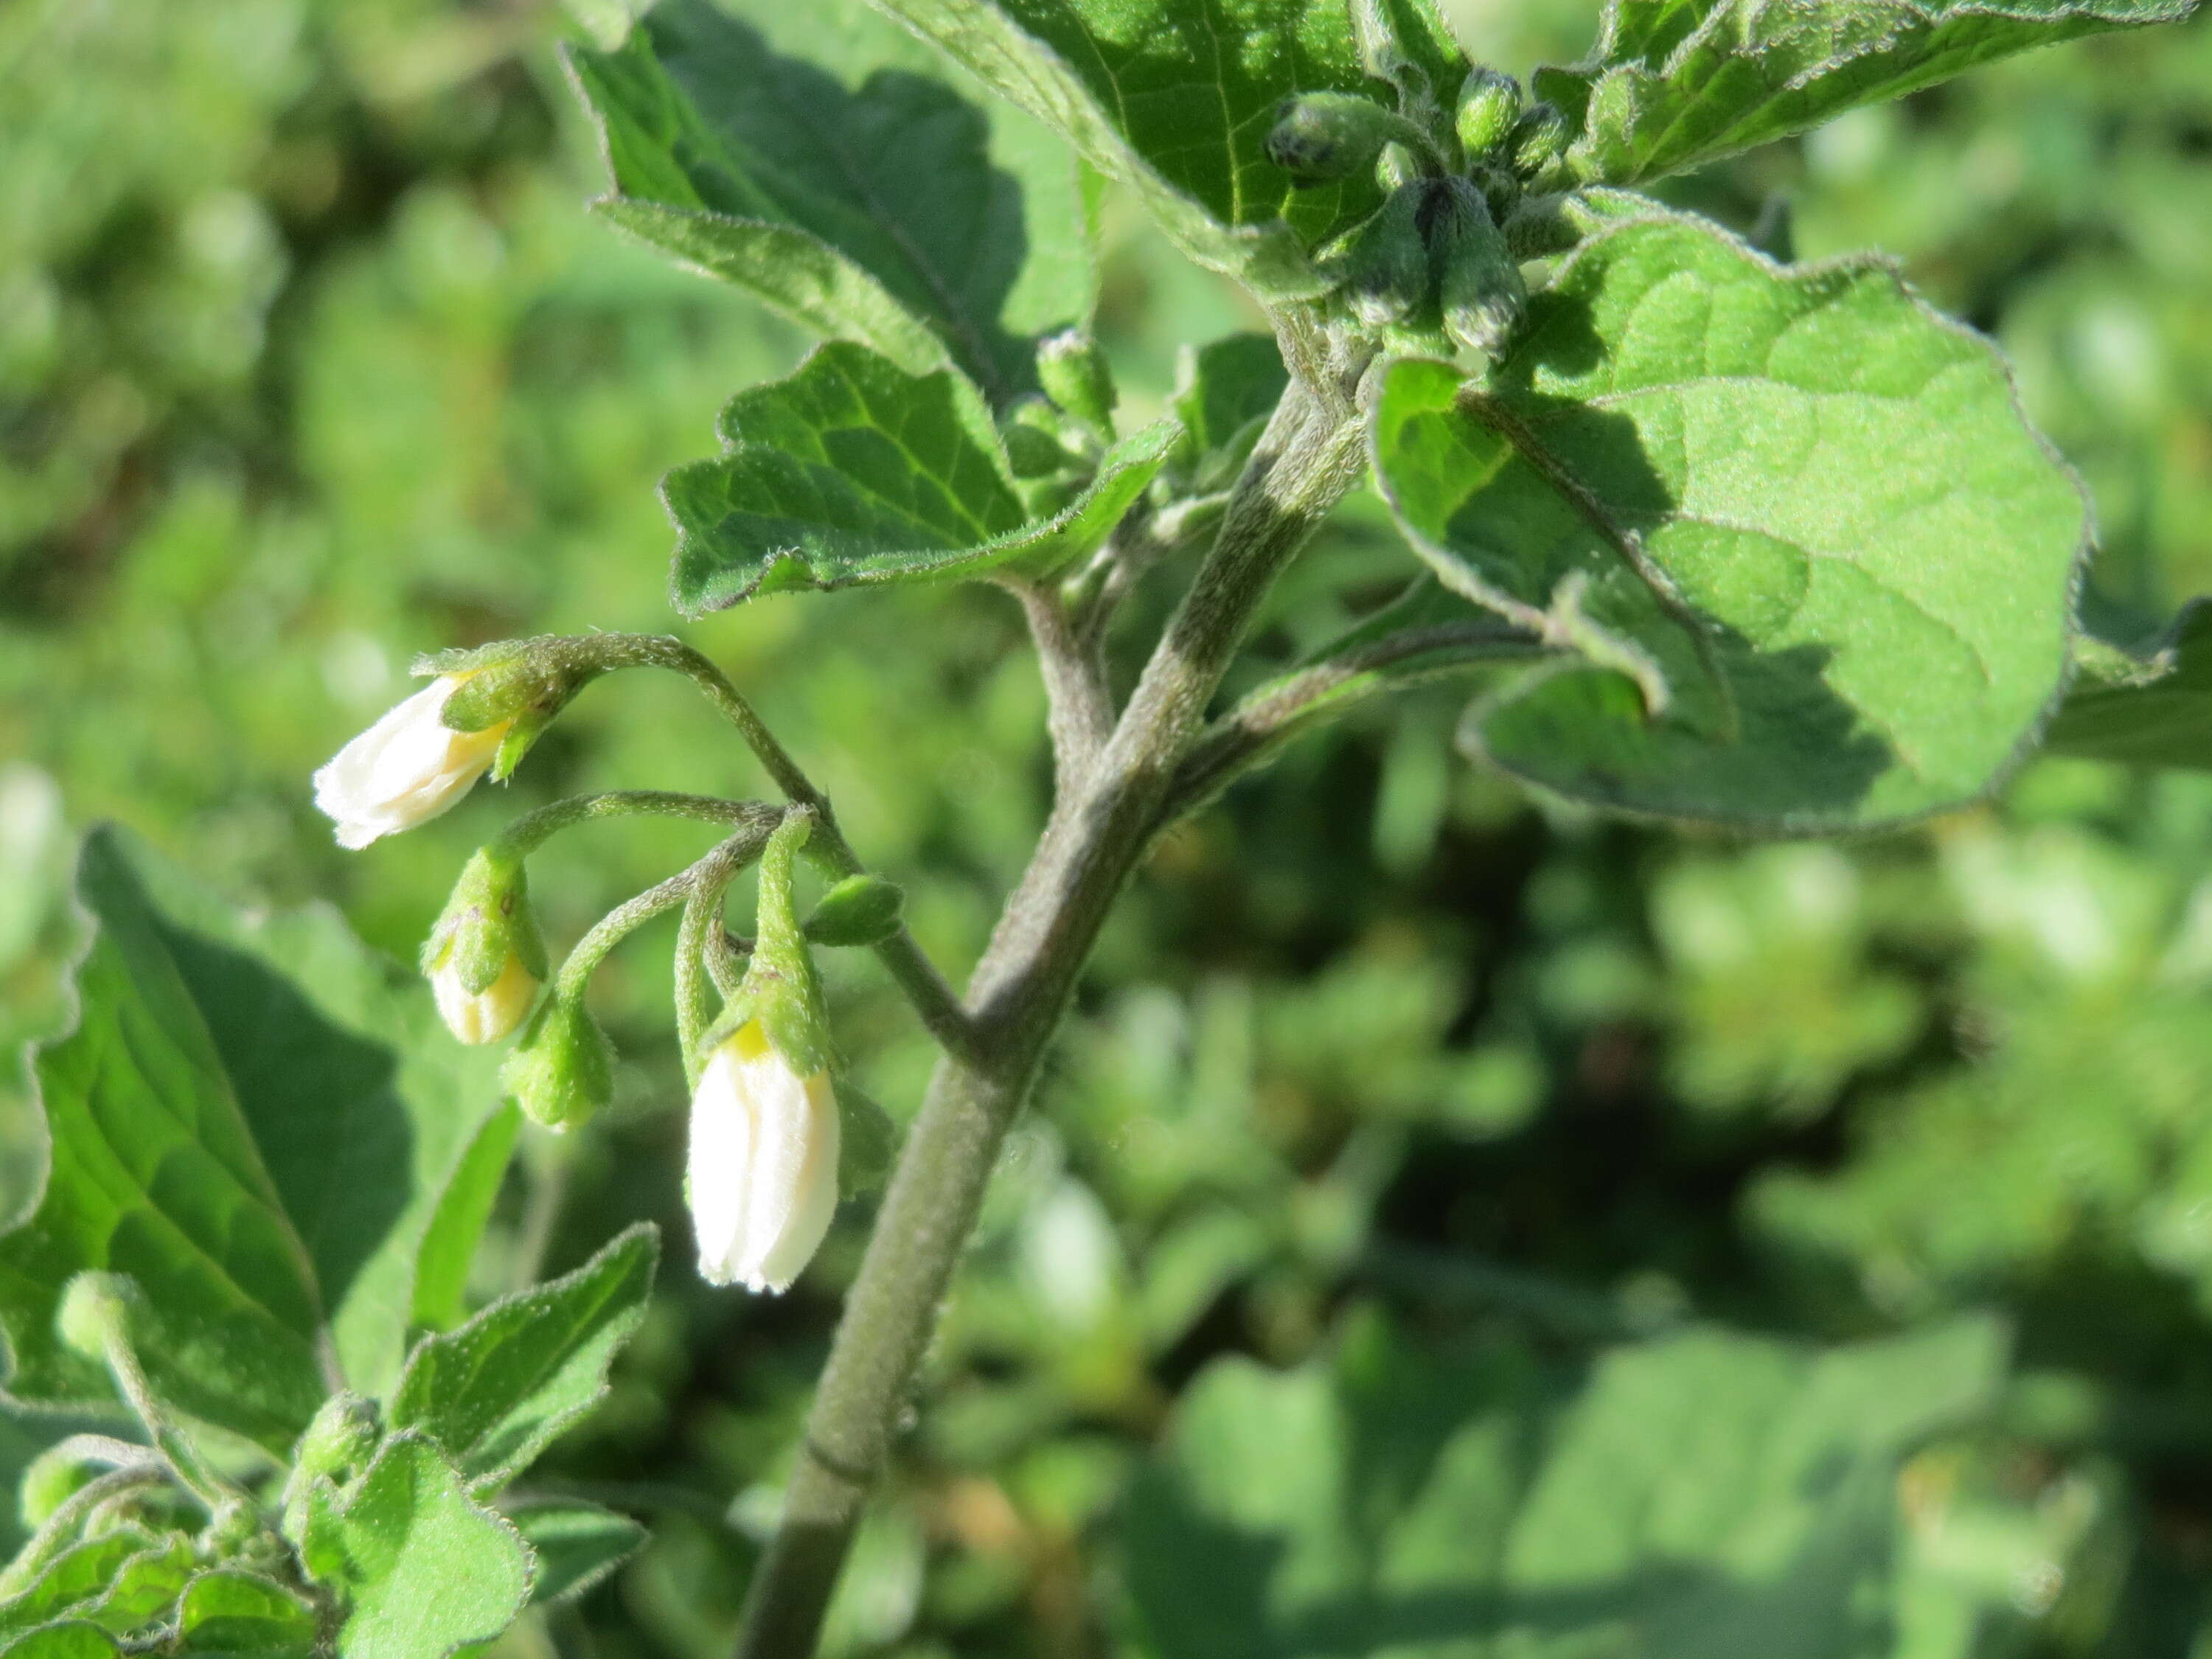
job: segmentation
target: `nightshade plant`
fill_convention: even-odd
[[[888,1181],[744,1620],[744,1655],[807,1654],[985,1192],[1111,902],[1158,838],[1306,730],[1407,687],[1467,678],[1464,750],[1559,799],[1740,835],[1834,835],[1890,828],[1985,797],[2035,745],[2139,763],[2203,766],[2212,696],[2202,612],[2148,642],[2097,640],[2075,611],[2093,517],[2076,480],[2024,419],[1999,355],[1869,258],[1805,267],[1632,189],[2026,48],[2185,15],[2184,0],[2016,0],[2015,4],[1613,0],[1589,58],[1518,82],[1469,57],[1422,0],[877,0],[879,8],[1073,148],[1005,141],[948,80],[881,71],[858,83],[774,54],[744,22],[698,0],[663,0],[620,40],[569,57],[613,174],[604,216],[824,337],[791,377],[738,392],[721,417],[722,453],[669,476],[676,605],[691,616],[778,594],[946,579],[995,584],[1026,617],[1048,690],[1056,785],[1050,821],[963,995],[904,931],[899,888],[863,866],[823,793],[715,665],[675,639],[617,634],[507,641],[424,659],[433,680],[319,775],[316,794],[349,848],[423,823],[487,775],[504,779],[589,681],[633,668],[688,678],[750,748],[775,799],[744,802],[644,790],[569,799],[525,816],[471,857],[422,953],[428,1004],[319,914],[241,918],[112,832],[87,842],[77,890],[94,935],[78,970],[79,1025],[38,1057],[52,1163],[39,1204],[0,1243],[0,1317],[14,1401],[136,1425],[62,1439],[24,1484],[31,1543],[0,1577],[0,1656],[322,1652],[405,1659],[475,1650],[536,1601],[587,1589],[641,1541],[624,1516],[507,1493],[537,1454],[593,1406],[648,1294],[658,1243],[635,1230],[575,1272],[467,1313],[467,1267],[525,1117],[565,1133],[607,1103],[611,1056],[584,1002],[591,973],[632,929],[676,911],[678,1035],[694,1094],[689,1192],[705,1275],[772,1292],[804,1268],[843,1195]],[[1125,430],[1109,368],[1089,335],[1100,188],[1129,191],[1186,254],[1247,290],[1272,331],[1197,344],[1165,416]],[[1398,595],[1292,671],[1216,707],[1275,580],[1346,495],[1376,492],[1409,550]],[[589,820],[647,813],[717,825],[718,847],[604,919],[554,966],[530,910],[526,860],[546,839]],[[905,1144],[839,1070],[813,951],[871,950],[944,1052]],[[1923,1374],[1974,1372],[1987,1342],[1965,1328],[1909,1352],[1846,1358],[1774,1395],[1880,1398]],[[1188,1437],[1328,1402],[1231,1375],[1195,1404]],[[1171,1602],[1205,1592],[1202,1529],[1184,1567],[1158,1550],[1133,1564]],[[1146,582],[1180,592],[1157,640],[1128,637],[1126,600]],[[1687,1347],[1637,1364],[1693,1401],[1705,1356]],[[753,936],[728,930],[726,894],[759,865]],[[459,1044],[425,1039],[432,1006]],[[801,906],[802,860],[825,890]]]

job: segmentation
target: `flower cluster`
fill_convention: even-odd
[[[463,1043],[489,1044],[522,1032],[502,1071],[503,1086],[534,1122],[559,1133],[586,1120],[612,1098],[613,1051],[581,996],[588,975],[615,941],[647,916],[684,902],[687,917],[678,984],[697,987],[710,967],[728,994],[719,1021],[678,1003],[693,1086],[686,1190],[697,1234],[702,1275],[711,1283],[781,1292],[815,1255],[837,1208],[844,1139],[825,1012],[809,944],[873,944],[898,925],[899,890],[875,877],[852,874],[834,886],[803,927],[794,908],[794,857],[814,826],[811,811],[638,793],[628,797],[587,797],[532,813],[471,855],[424,945],[421,963],[443,1024]],[[315,774],[316,805],[335,822],[340,845],[357,849],[447,812],[486,774],[500,778],[582,681],[611,665],[622,640],[599,635],[589,641],[524,641],[430,662],[432,683],[388,712]],[[716,854],[609,916],[553,975],[528,895],[525,856],[551,830],[616,810],[680,811],[738,829]],[[760,859],[758,933],[741,975],[728,963],[735,948],[720,922],[723,889],[750,857]]]

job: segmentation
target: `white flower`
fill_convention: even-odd
[[[703,1070],[692,1103],[688,1178],[689,1200],[699,1244],[702,1276],[714,1285],[740,1282],[755,1291],[784,1291],[809,1261],[827,1231],[838,1201],[839,1116],[827,1071],[803,1077],[771,1046],[758,1020],[750,1021],[714,1050]]]
[[[498,1042],[515,1030],[534,1006],[543,983],[511,950],[495,981],[480,993],[471,993],[465,984],[450,949],[428,976],[438,1011],[449,1031],[464,1044],[480,1045]]]
[[[413,828],[449,809],[490,766],[512,720],[501,720],[477,732],[461,732],[445,726],[441,719],[447,700],[468,675],[449,672],[392,708],[313,775],[317,807],[336,822],[337,842],[349,849],[361,849],[382,836]]]

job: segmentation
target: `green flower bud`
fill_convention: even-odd
[[[1404,121],[1364,95],[1316,91],[1285,99],[1279,109],[1277,121],[1262,144],[1267,159],[1290,173],[1297,185],[1316,185],[1352,178],[1374,165],[1385,143],[1402,135]]]
[[[1524,179],[1537,178],[1564,156],[1572,133],[1566,116],[1555,106],[1545,100],[1529,106],[1515,123],[1508,140],[1513,168]]]
[[[1343,303],[1362,324],[1375,329],[1402,320],[1425,304],[1433,293],[1429,258],[1421,232],[1420,218],[1430,192],[1427,181],[1418,181],[1395,190],[1379,210],[1322,254],[1322,264],[1338,281]]]
[[[123,1274],[87,1270],[76,1274],[68,1284],[57,1314],[56,1330],[64,1346],[83,1358],[106,1364],[114,1345],[127,1342],[127,1322],[131,1302],[143,1298],[134,1282]]]
[[[1036,356],[1039,382],[1048,397],[1060,409],[1102,435],[1110,436],[1118,395],[1107,356],[1085,331],[1070,328],[1041,341]]]
[[[529,902],[526,872],[521,862],[484,848],[478,850],[467,863],[422,951],[421,966],[432,986],[441,1018],[463,1043],[479,1044],[499,1041],[519,1026],[535,1002],[549,969],[546,951]]]
[[[1455,125],[1464,156],[1470,164],[1480,161],[1504,145],[1522,111],[1522,92],[1516,78],[1480,65],[1470,71],[1460,91]]]
[[[801,1075],[827,1071],[834,1061],[824,998],[805,935],[795,916],[794,857],[811,832],[813,819],[810,812],[793,811],[787,816],[763,848],[759,868],[755,946],[740,985],[704,1046],[711,1051],[742,1024],[757,1020],[769,1042]]]
[[[590,1118],[611,1101],[612,1048],[579,998],[555,995],[540,1006],[502,1068],[502,1085],[527,1117],[548,1129],[561,1133]]]
[[[876,945],[895,933],[901,924],[904,898],[902,888],[881,876],[866,873],[844,878],[823,896],[804,924],[805,937],[817,944],[836,946],[861,946]]]
[[[1440,195],[1429,227],[1430,247],[1435,262],[1443,328],[1457,343],[1489,355],[1500,349],[1521,319],[1528,299],[1522,275],[1479,191],[1456,179]]]
[[[1080,463],[1081,458],[1065,446],[1058,437],[1035,424],[1018,421],[1008,424],[1000,434],[1013,475],[1018,482],[1052,478],[1069,472]]]
[[[1415,149],[1405,143],[1394,142],[1384,146],[1377,161],[1375,173],[1378,186],[1387,193],[1414,185],[1428,175]]]
[[[587,637],[542,636],[526,640],[497,641],[473,650],[449,651],[418,659],[413,667],[417,673],[436,673],[456,683],[443,705],[442,721],[451,730],[496,737],[496,749],[489,774],[495,782],[508,778],[528,750],[576,693],[605,669]]]
[[[325,1478],[342,1485],[359,1474],[373,1457],[383,1434],[378,1404],[373,1400],[348,1391],[327,1398],[301,1436],[295,1450],[294,1463],[298,1479]]]

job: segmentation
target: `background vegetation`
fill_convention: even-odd
[[[1437,1592],[1421,1551],[1478,1552],[1483,1516],[1528,1505],[1514,1582],[1540,1586],[1545,1528],[1587,1553],[1624,1505],[1721,1578],[1793,1540],[1787,1595],[1759,1606],[1686,1580],[1620,1592],[1638,1648],[1526,1646],[1525,1653],[2212,1656],[2212,779],[2040,762],[1996,805],[1873,842],[1739,848],[1553,811],[1453,757],[1449,690],[1316,741],[1165,846],[1114,925],[1042,1097],[1008,1154],[889,1504],[866,1534],[832,1624],[836,1654],[1327,1653],[1466,1632],[1483,1614]],[[582,787],[757,788],[708,714],[643,678],[595,687],[521,775],[426,831],[345,856],[308,803],[307,773],[399,692],[413,651],[544,629],[667,627],[659,473],[703,452],[721,399],[796,360],[798,337],[586,216],[599,169],[550,48],[567,24],[539,7],[410,0],[35,0],[0,11],[0,1032],[5,1052],[61,1023],[74,836],[114,817],[230,891],[286,904],[333,896],[371,941],[410,957],[466,850],[512,811]],[[1744,228],[1781,195],[1805,258],[1875,245],[2011,352],[2031,413],[2090,480],[2104,526],[2094,604],[2148,627],[2212,579],[2212,31],[2201,23],[2035,55],[1680,183],[1677,198]],[[918,933],[944,961],[969,960],[1042,815],[1042,704],[1011,605],[983,590],[766,602],[692,628],[827,786],[864,855],[909,883]],[[781,1301],[707,1291],[675,1261],[610,1407],[538,1473],[650,1519],[659,1545],[615,1581],[508,1638],[511,1653],[720,1654],[866,1224],[848,1212],[817,1270]],[[625,1065],[617,1112],[571,1149],[531,1141],[477,1272],[486,1292],[574,1263],[631,1218],[681,1224],[679,1097],[662,956],[633,945],[602,988]],[[1101,325],[1133,404],[1164,400],[1175,347],[1250,323],[1117,203]],[[549,849],[532,886],[562,939],[702,846],[698,830],[624,823]],[[1287,659],[1407,569],[1358,514],[1285,585],[1267,638]],[[862,965],[834,983],[842,1036],[871,1092],[899,1113],[917,1101],[927,1045]],[[1879,1590],[1812,1591],[1833,1540],[1799,1513],[1836,1456],[1869,1483],[1884,1538]],[[1595,4],[1462,0],[1455,21],[1476,53],[1516,70],[1583,50]],[[1502,1440],[1461,1516],[1410,1475],[1474,1401]],[[0,1071],[0,1214],[28,1201],[41,1157],[13,1058]],[[1237,1601],[1285,1549],[1322,1613]],[[872,24],[836,7],[787,9],[779,39]],[[1376,1624],[1368,1582],[1427,1585]],[[0,1419],[0,1466],[51,1431]],[[1748,1420],[1770,1437],[1742,1470],[1728,1461]]]

